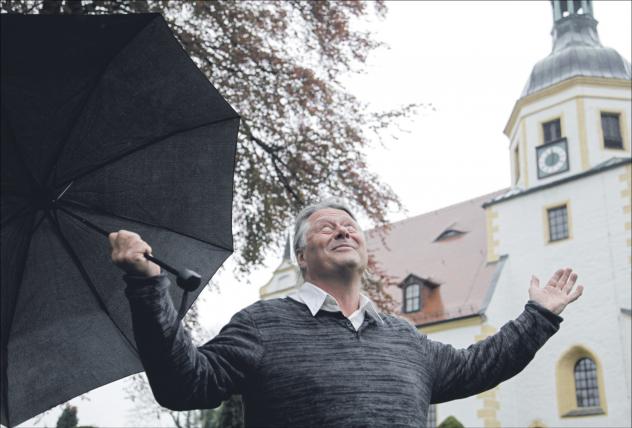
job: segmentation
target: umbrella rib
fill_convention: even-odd
[[[109,61],[99,73],[92,86],[89,90],[89,92],[75,116],[70,122],[72,125],[68,127],[67,131],[57,149],[56,153],[47,169],[45,177],[44,183],[48,183],[58,161],[61,156],[66,145],[78,121],[78,119],[84,111],[86,106],[90,100],[101,79],[101,78],[109,66],[110,62]]]
[[[121,215],[115,214],[100,208],[92,207],[82,203],[66,199],[61,199],[57,202],[63,205],[80,209],[96,214],[103,215],[152,227],[168,231],[181,236],[198,241],[224,251],[232,252],[235,250],[199,238],[185,233],[174,230],[170,228],[135,219]]]
[[[93,96],[96,89],[101,81],[103,76],[110,66],[110,65],[120,53],[120,50],[106,62],[96,77],[92,88],[90,88],[85,100],[79,109],[68,131],[59,147],[54,159],[51,163],[45,177],[45,183],[48,183],[54,171],[58,161],[62,154],[67,142],[75,128],[78,121],[77,119],[83,114],[86,106]],[[130,40],[130,41],[137,37],[149,24],[149,21],[145,26],[141,27],[135,35]]]
[[[16,304],[19,298],[21,287],[18,287],[8,320],[6,328],[7,333],[2,339],[2,363],[3,392],[3,405],[7,423],[9,427],[11,426],[8,402],[8,343],[11,329],[15,314]],[[26,264],[27,257],[24,258],[19,268],[17,280],[18,284],[21,284]],[[30,245],[33,234],[41,222],[41,219],[36,226],[30,228],[29,235],[27,239],[28,245],[24,254],[28,254],[28,248]]]
[[[73,261],[98,303],[100,308],[112,322],[117,329],[121,334],[127,343],[135,353],[138,358],[140,358],[136,346],[126,335],[116,322],[107,308],[102,298],[76,253],[66,238],[57,219],[53,217],[50,212],[46,213],[47,217],[63,246]]]
[[[59,185],[65,185],[72,181],[80,179],[102,168],[120,160],[136,152],[144,149],[152,145],[163,141],[174,136],[187,132],[196,130],[205,127],[241,118],[237,115],[226,118],[215,120],[191,127],[177,130],[165,135],[158,137],[135,148],[127,152],[122,153],[110,159],[95,166],[91,169],[82,172],[75,176],[69,177]]]

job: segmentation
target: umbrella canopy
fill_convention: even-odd
[[[107,240],[74,217],[79,215],[106,231],[133,230],[149,242],[156,254],[173,266],[186,266],[199,272],[205,284],[232,252],[231,212],[235,148],[240,118],[182,49],[160,14],[104,16],[31,16],[1,15],[1,169],[2,188],[1,215],[2,370],[1,423],[13,426],[77,395],[142,370],[135,346],[121,272],[111,262]],[[182,291],[172,286],[172,298],[179,299]]]

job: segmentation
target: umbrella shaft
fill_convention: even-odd
[[[107,231],[103,229],[86,219],[71,212],[71,211],[67,210],[62,207],[58,207],[59,209],[63,211],[67,214],[79,221],[90,228],[96,231],[104,236],[108,237],[110,233]]]
[[[144,256],[146,259],[158,265],[167,271],[177,276],[179,275],[179,271],[166,263],[152,256],[145,252]]]
[[[146,253],[145,252],[144,257],[177,277],[177,285],[186,291],[192,291],[199,287],[201,283],[201,278],[199,274],[188,269],[179,270],[164,262]],[[109,232],[103,229],[86,219],[62,207],[58,206],[58,208],[73,218],[106,237],[109,237]]]

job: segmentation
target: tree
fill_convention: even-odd
[[[401,209],[400,202],[392,190],[367,168],[364,151],[370,144],[382,142],[385,131],[414,114],[421,105],[415,104],[388,111],[373,111],[345,88],[341,81],[349,74],[361,71],[369,53],[381,45],[369,32],[357,29],[355,23],[371,17],[383,18],[387,10],[385,1],[259,1],[237,2],[232,1],[100,0],[44,0],[16,1],[6,0],[0,5],[3,13],[88,14],[157,12],[162,14],[186,51],[209,79],[242,117],[237,149],[233,219],[238,273],[244,275],[261,264],[270,250],[279,250],[296,213],[306,204],[326,195],[342,196],[375,225],[385,226],[389,209]],[[367,277],[364,284],[367,292],[386,312],[392,309],[392,299],[384,291],[384,285],[391,281],[371,258],[374,275]],[[185,424],[203,417],[201,413],[184,416],[170,413],[176,424]],[[132,394],[150,394],[146,383],[132,383]],[[156,406],[145,410],[154,412]]]
[[[217,421],[217,426],[224,428],[244,428],[244,423],[242,401],[240,395],[233,395],[220,406]]]
[[[77,414],[77,407],[66,404],[65,408],[60,416],[57,421],[56,428],[77,428],[78,421]]]
[[[414,112],[418,105],[409,105],[396,110],[373,112],[342,85],[341,80],[348,73],[360,71],[370,51],[381,45],[368,32],[355,29],[353,23],[371,16],[384,17],[387,5],[381,0],[373,2],[351,1],[260,1],[234,2],[137,0],[133,1],[95,0],[40,0],[36,1],[7,1],[2,3],[2,12],[37,13],[87,13],[91,14],[153,12],[161,12],[185,50],[242,117],[237,153],[234,204],[234,220],[236,256],[239,272],[245,274],[262,263],[269,250],[279,249],[296,212],[304,205],[328,194],[346,198],[375,225],[385,225],[389,208],[401,208],[397,196],[368,169],[363,151],[373,141],[380,141],[383,131]]]
[[[449,416],[443,421],[438,425],[438,428],[464,428],[464,424],[463,426],[458,419],[453,416]]]

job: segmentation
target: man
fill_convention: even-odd
[[[367,251],[364,236],[349,208],[334,199],[305,208],[296,219],[294,249],[305,283],[296,295],[289,298],[258,302],[237,313],[215,338],[196,349],[180,324],[167,291],[169,282],[157,266],[144,259],[143,254],[152,250],[138,235],[124,231],[110,234],[113,261],[126,271],[127,295],[130,301],[136,340],[143,364],[156,399],[161,405],[176,410],[216,407],[232,394],[239,393],[243,396],[246,426],[339,427],[364,426],[423,426],[429,404],[470,396],[491,388],[521,371],[550,336],[558,330],[563,309],[582,294],[582,285],[573,290],[577,277],[570,269],[559,269],[543,289],[533,276],[529,290],[530,300],[519,317],[503,326],[498,333],[466,349],[457,350],[451,346],[431,341],[405,320],[377,312],[368,298],[360,294],[361,278],[367,264]]]

